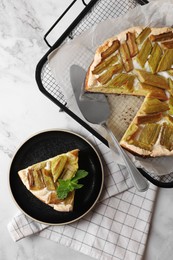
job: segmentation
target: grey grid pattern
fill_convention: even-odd
[[[69,225],[57,226],[48,226],[35,222],[21,213],[17,214],[13,219],[8,228],[14,239],[19,239],[26,236],[34,234],[51,240],[98,259],[105,260],[118,260],[120,259],[141,260],[145,249],[152,213],[153,205],[156,193],[155,187],[150,186],[150,189],[144,193],[139,193],[133,188],[117,195],[97,203],[93,210],[82,219]]]
[[[136,0],[123,0],[119,1],[111,0],[101,0],[97,2],[91,10],[71,33],[69,38],[73,38],[79,35],[83,32],[88,29],[92,26],[105,20],[111,18],[116,18],[126,13],[130,10],[134,8],[138,5]]]
[[[43,70],[42,68],[41,75],[42,83],[46,91],[52,95],[55,98],[59,101],[64,105],[66,105],[66,101],[64,96],[61,90],[61,88],[57,83],[54,77],[53,76],[51,71],[49,67],[47,61],[44,65]]]

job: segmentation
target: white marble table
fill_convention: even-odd
[[[8,186],[8,172],[10,163],[15,151],[24,140],[34,133],[45,129],[56,128],[65,128],[70,129],[71,125],[77,124],[74,120],[65,114],[59,112],[59,108],[44,96],[38,89],[35,79],[35,66],[48,49],[43,40],[44,34],[71,1],[65,1],[45,0],[44,2],[39,0],[19,0],[15,1],[7,0],[0,0],[0,174],[1,178],[0,185],[0,229],[1,233],[0,246],[0,260],[12,260],[10,259],[26,260],[61,259],[90,260],[90,257],[83,255],[50,241],[37,237],[32,237],[24,239],[16,243],[13,242],[7,230],[7,224],[18,209],[11,196]],[[167,243],[173,241],[173,209],[172,205],[173,195],[173,189],[160,189],[157,200],[150,231],[148,244],[146,249],[145,260],[163,259],[167,260],[172,259],[173,250]],[[166,248],[167,255],[163,252]]]

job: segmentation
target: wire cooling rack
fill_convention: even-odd
[[[71,26],[71,28],[64,33],[61,38],[60,37],[53,47],[50,45],[47,39],[47,37],[54,28],[66,14],[71,7],[75,4],[76,0],[71,3],[71,4],[60,17],[53,25],[48,31],[45,35],[44,39],[50,48],[50,49],[46,55],[44,60],[41,60],[41,65],[42,69],[38,71],[41,73],[41,82],[38,78],[40,77],[37,73],[37,79],[39,80],[38,84],[43,86],[46,90],[48,92],[55,98],[64,106],[68,105],[61,91],[61,87],[57,84],[50,70],[49,66],[47,62],[47,57],[50,52],[64,42],[70,39],[73,39],[94,25],[104,20],[111,18],[115,18],[120,16],[126,13],[140,4],[146,4],[147,2],[146,0],[142,0],[138,1],[134,0],[117,0],[119,1],[112,0],[108,0],[90,1],[90,4],[86,5],[85,1],[82,1],[86,8],[79,16],[74,22]],[[63,107],[60,108],[63,110]]]
[[[75,120],[98,138],[104,143],[108,145],[107,141],[97,132],[89,125],[86,123],[73,112],[69,108],[64,96],[61,91],[61,87],[57,83],[51,72],[47,59],[48,55],[55,49],[60,46],[67,41],[73,39],[89,28],[98,23],[104,20],[111,18],[115,18],[120,16],[126,13],[130,10],[134,8],[138,5],[143,5],[149,2],[146,0],[141,0],[137,1],[133,0],[91,0],[88,4],[85,0],[80,0],[83,4],[84,8],[81,12],[52,46],[47,39],[49,35],[64,17],[67,13],[74,5],[78,0],[74,0],[67,8],[64,12],[52,26],[45,35],[44,38],[45,41],[49,47],[48,51],[42,58],[39,62],[36,69],[36,80],[39,88],[41,92],[59,107],[61,111],[64,111],[68,114]],[[169,188],[173,187],[173,173],[168,174],[163,176],[157,176],[139,169],[141,172],[150,182],[159,187]]]

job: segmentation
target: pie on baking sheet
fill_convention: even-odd
[[[102,45],[97,48],[93,61],[88,70],[85,82],[85,92],[98,92],[108,94],[119,94],[119,97],[123,95],[140,96],[144,97],[143,102],[136,114],[129,124],[120,141],[121,146],[133,153],[141,156],[148,157],[166,156],[173,155],[173,29],[167,27],[161,28],[139,27],[133,27],[105,41]]]
[[[68,193],[67,197],[64,199],[59,199],[57,193],[58,179],[68,180],[74,177],[78,169],[78,156],[79,150],[75,149],[66,153],[61,154],[30,166],[25,169],[19,171],[18,173],[23,183],[30,192],[36,197],[45,203],[54,208],[54,210],[61,211],[72,211],[73,209],[75,192],[74,190]]]

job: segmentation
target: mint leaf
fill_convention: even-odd
[[[75,190],[75,189],[79,189],[83,187],[83,185],[82,184],[78,184],[78,180],[79,180],[87,176],[88,174],[88,172],[84,170],[78,170],[73,178],[67,180],[59,179],[58,178],[59,186],[57,188],[57,194],[59,199],[65,199],[68,195],[69,192]]]
[[[88,172],[84,170],[78,170],[75,175],[72,179],[72,181],[78,181],[78,180],[83,178],[87,176],[88,174]]]
[[[59,179],[58,182],[59,180],[59,185],[57,189],[58,198],[61,199],[62,199],[66,198],[68,194],[70,191],[70,180],[65,180]]]

